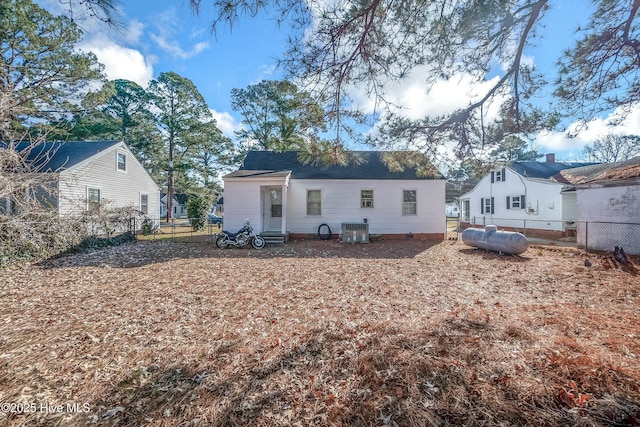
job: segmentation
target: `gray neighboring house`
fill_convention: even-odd
[[[116,141],[82,141],[80,142],[44,142],[35,146],[28,154],[27,161],[31,163],[37,173],[49,175],[47,180],[52,188],[52,194],[47,196],[45,201],[62,216],[82,214],[102,205],[113,207],[132,207],[146,214],[152,213],[154,217],[160,208],[159,189],[157,185],[131,152],[124,142]],[[11,212],[11,202],[5,199],[0,208],[5,212]],[[27,149],[28,143],[17,144],[18,151]]]
[[[562,171],[553,178],[566,185],[563,194],[573,194],[577,201],[577,213],[578,227],[577,240],[578,246],[590,249],[613,251],[616,246],[621,246],[628,254],[640,254],[640,155],[627,161],[589,166]]]

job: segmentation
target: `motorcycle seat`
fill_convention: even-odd
[[[245,227],[237,232],[233,232],[223,231],[229,238],[233,238],[237,236],[237,235],[246,231]]]

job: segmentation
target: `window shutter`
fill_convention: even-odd
[[[486,199],[482,198],[481,199],[481,214],[484,214],[484,200]]]
[[[506,209],[510,209],[510,196],[506,196]]]
[[[520,207],[521,209],[525,209],[526,208],[525,201],[525,195],[521,195]]]
[[[502,181],[506,181],[506,170],[507,169],[503,168],[502,169],[501,177]]]
[[[491,183],[494,183],[494,171],[491,171]]]
[[[494,201],[494,197],[491,197],[491,212],[489,213],[494,214],[494,205],[495,205]]]

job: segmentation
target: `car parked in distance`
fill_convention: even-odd
[[[212,212],[208,214],[208,224],[213,225],[217,225],[221,227],[222,226],[223,218],[219,216],[218,216],[214,213]]]

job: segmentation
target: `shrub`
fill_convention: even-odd
[[[141,227],[141,231],[144,236],[148,236],[148,235],[152,234],[154,225],[152,220],[148,218],[145,218],[142,223]]]
[[[207,216],[209,209],[209,205],[206,199],[201,196],[190,198],[190,200],[187,203],[187,212],[190,219],[191,224],[193,231],[198,231],[204,229],[206,222]]]

